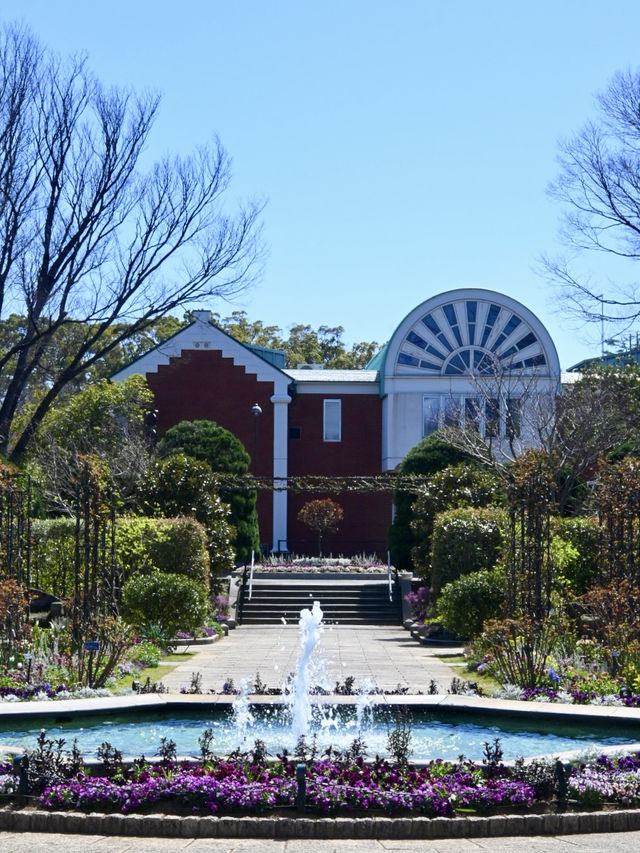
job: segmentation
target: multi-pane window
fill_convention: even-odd
[[[423,399],[423,436],[426,437],[439,428],[440,408],[440,397],[429,397],[425,396]]]
[[[333,399],[324,399],[323,436],[325,442],[341,442],[341,400]]]
[[[464,397],[456,395],[423,396],[423,436],[428,436],[441,426],[457,426],[471,428],[487,438],[501,437],[516,438],[520,436],[521,426],[521,401],[517,398],[510,398],[503,402],[497,398]]]

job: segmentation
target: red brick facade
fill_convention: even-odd
[[[322,370],[308,364],[299,369],[285,369],[284,353],[241,344],[212,323],[209,311],[194,311],[192,323],[112,378],[119,380],[135,373],[145,374],[155,395],[161,430],[186,419],[211,419],[228,429],[240,439],[252,458],[253,471],[283,486],[295,476],[324,475],[341,478],[392,472],[419,441],[453,416],[460,427],[467,423],[466,401],[479,395],[478,376],[485,376],[486,364],[500,363],[500,376],[509,376],[509,398],[498,404],[496,446],[507,456],[513,449],[507,429],[511,408],[518,410],[529,398],[552,397],[560,390],[560,366],[553,342],[541,322],[524,306],[506,295],[483,289],[467,288],[434,295],[413,309],[396,328],[390,340],[363,370]],[[391,493],[340,491],[330,495],[344,507],[344,520],[338,532],[327,538],[324,549],[335,554],[385,553],[387,532],[391,519]],[[307,553],[316,551],[316,536],[296,519],[301,505],[319,494],[288,489],[259,491],[260,539],[272,549]],[[523,416],[516,452],[537,444]],[[474,425],[482,437],[495,428],[494,417],[480,407],[480,419]],[[256,418],[251,411],[256,402],[262,411]],[[325,441],[325,403],[327,399],[327,429]]]
[[[273,382],[262,381],[218,350],[186,350],[146,375],[158,410],[160,433],[182,420],[209,419],[228,429],[241,440],[252,459],[252,472],[269,477],[273,471],[274,426],[271,399],[274,392]],[[378,395],[370,393],[364,394],[293,394],[288,413],[289,433],[300,437],[288,438],[288,468],[290,475],[329,475],[342,477],[380,473],[381,404]],[[339,532],[325,536],[325,550],[336,554],[385,553],[387,529],[391,518],[391,499],[389,494],[342,493],[329,495],[344,508],[344,520]],[[293,492],[288,495],[288,549],[297,553],[313,554],[317,547],[316,534],[296,520],[303,502],[327,495]],[[323,401],[328,398],[342,401],[342,433],[340,442],[324,442],[323,437]],[[260,491],[258,497],[261,541],[270,545],[273,517],[271,491]],[[256,418],[250,411],[257,402],[263,413]]]
[[[291,474],[309,475],[320,474],[341,477],[381,473],[381,403],[377,394],[341,394],[325,393],[319,394],[299,393],[290,405],[289,422],[291,429],[300,429],[300,439],[289,439],[289,466]],[[324,550],[335,554],[376,553],[385,554],[387,529],[391,521],[391,498],[389,494],[343,492],[327,495],[341,504],[344,511],[344,520],[338,532],[325,537]],[[289,497],[289,548],[300,553],[314,553],[317,546],[314,532],[297,520],[298,511],[306,501],[327,496],[305,493],[291,493]],[[337,399],[341,401],[342,419],[341,442],[327,442],[323,440],[323,403],[325,399]]]

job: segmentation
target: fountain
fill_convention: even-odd
[[[33,747],[42,727],[51,738],[64,738],[68,745],[77,736],[80,749],[89,757],[107,739],[127,756],[154,755],[162,736],[175,741],[179,755],[198,755],[198,738],[206,728],[212,728],[216,752],[224,755],[236,749],[249,749],[256,738],[263,740],[270,755],[295,748],[300,736],[317,735],[318,748],[348,749],[356,737],[366,742],[368,755],[386,754],[388,729],[394,725],[393,706],[395,697],[387,697],[385,708],[379,705],[374,680],[364,679],[353,704],[335,704],[325,695],[312,703],[311,692],[323,670],[316,656],[323,630],[321,604],[315,601],[311,610],[302,609],[299,622],[299,654],[295,672],[286,685],[287,703],[277,699],[259,706],[251,702],[251,679],[239,681],[239,692],[232,706],[212,705],[205,696],[192,698],[188,705],[170,696],[154,697],[153,708],[134,707],[123,711],[121,697],[115,699],[110,710],[104,710],[104,698],[99,714],[73,708],[73,702],[50,703],[50,708],[34,714],[31,707],[4,708],[0,719],[0,744],[10,747]],[[619,720],[614,732],[604,710],[601,719],[578,718],[579,709],[572,709],[571,718],[537,706],[515,716],[461,707],[459,702],[448,702],[446,697],[403,697],[395,701],[396,707],[409,706],[413,717],[413,760],[433,758],[455,759],[461,754],[473,759],[482,759],[484,743],[501,738],[505,759],[562,752],[592,745],[628,744],[638,742],[638,724],[629,719],[625,729]]]
[[[236,737],[236,748],[241,749],[245,748],[253,743],[250,736],[251,728],[254,721],[254,717],[252,713],[249,697],[252,685],[250,679],[244,678],[239,683],[239,692],[236,699],[233,704],[232,715],[232,724]]]
[[[292,732],[296,741],[302,736],[308,735],[312,714],[312,709],[310,699],[312,658],[322,635],[322,622],[323,614],[318,601],[314,601],[312,609],[305,608],[300,611],[299,634],[300,652],[297,663],[295,674],[289,685],[290,691],[289,707],[291,712],[292,726]]]

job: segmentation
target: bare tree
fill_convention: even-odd
[[[552,457],[556,475],[555,501],[561,513],[566,511],[575,488],[582,481],[595,478],[599,457],[620,448],[629,453],[637,452],[640,446],[640,370],[634,364],[623,367],[600,366],[579,376],[559,394],[540,384],[534,373],[500,371],[498,367],[491,373],[473,377],[474,397],[479,417],[476,423],[468,417],[457,426],[446,427],[441,431],[442,439],[491,468],[507,483],[510,479],[511,463],[528,448],[540,448]]]
[[[12,311],[27,317],[23,332],[0,351],[0,372],[8,377],[0,404],[0,452],[19,461],[44,415],[66,386],[120,343],[147,328],[168,311],[211,296],[231,296],[247,286],[260,254],[256,241],[258,206],[251,204],[228,217],[220,205],[230,177],[230,161],[217,138],[188,158],[167,158],[143,172],[140,160],[159,106],[158,97],[105,88],[89,73],[84,57],[61,61],[40,45],[29,31],[13,24],[0,31],[0,319]],[[30,377],[51,358],[55,333],[66,325],[79,328],[74,347],[56,364],[50,364],[50,381],[17,432],[14,418],[24,399]]]
[[[576,271],[576,259],[586,250],[603,252],[625,261],[639,261],[640,255],[640,72],[626,72],[615,75],[604,92],[597,97],[598,117],[584,126],[580,132],[560,144],[560,174],[549,190],[551,196],[563,205],[564,211],[561,237],[572,253],[571,260],[543,258],[543,267],[553,282],[561,284],[569,309],[582,320],[599,322],[613,321],[620,330],[630,327],[640,316],[640,290],[636,284],[617,285],[608,293],[601,280],[596,282]]]
[[[504,363],[496,356],[486,353],[478,369],[470,377],[470,388],[460,404],[448,406],[446,425],[440,432],[444,440],[486,465],[501,472],[529,447],[546,445],[555,420],[556,385],[538,374],[535,368],[512,369],[508,362]]]

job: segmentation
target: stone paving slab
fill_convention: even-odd
[[[135,838],[120,836],[79,835],[55,833],[13,833],[0,831],[0,853],[49,853],[60,850],[70,853],[83,853],[108,851],[112,853],[156,853],[160,851],[188,851],[192,853],[255,853],[260,850],[269,853],[391,853],[395,851],[406,853],[441,853],[490,851],[497,853],[576,853],[583,850],[592,853],[621,853],[640,849],[640,832],[592,833],[585,835],[514,837],[491,838],[423,840],[371,840],[345,839],[341,840],[299,839],[284,841],[260,839],[219,839]]]
[[[410,693],[427,692],[431,681],[435,681],[441,693],[446,692],[453,677],[460,674],[435,656],[443,651],[419,644],[400,626],[329,625],[324,628],[315,656],[317,682],[325,682],[329,688],[351,676],[355,677],[357,686],[365,679],[373,680],[381,690],[393,690],[399,685],[407,685]],[[201,672],[203,690],[221,692],[223,683],[232,677],[236,686],[244,677],[254,681],[257,673],[268,687],[282,687],[289,673],[294,673],[299,654],[299,637],[297,625],[245,625],[233,630],[221,642],[205,647],[192,647],[195,656],[163,677],[162,681],[171,693],[190,686],[192,673]]]

